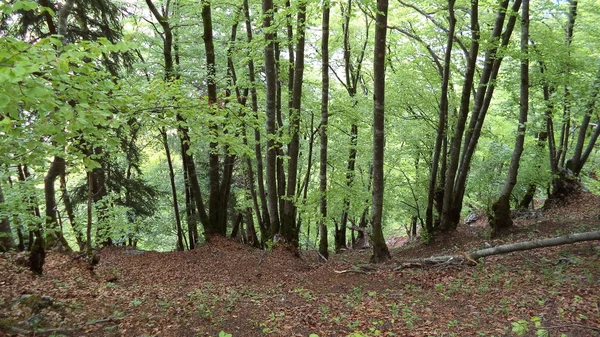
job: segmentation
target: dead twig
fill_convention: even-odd
[[[352,273],[369,274],[368,272],[361,270],[352,269],[350,270],[345,270],[337,271],[339,270],[334,270],[335,273],[339,274]]]

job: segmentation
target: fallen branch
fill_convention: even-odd
[[[530,241],[514,243],[488,248],[467,253],[462,253],[458,255],[435,256],[428,258],[404,260],[401,265],[397,266],[394,270],[399,270],[409,268],[432,266],[443,264],[451,264],[458,265],[465,264],[467,261],[472,263],[481,258],[489,256],[509,253],[519,251],[570,244],[586,241],[600,240],[600,231],[579,233],[553,238],[542,239]]]
[[[353,273],[369,274],[368,272],[361,270],[354,270],[350,269],[352,270],[345,270],[337,271],[339,270],[334,270],[334,272],[338,274]]]
[[[564,324],[566,325],[550,326],[546,327],[542,326],[539,328],[544,329],[551,329],[570,328],[578,328],[585,329],[589,330],[600,331],[600,328],[578,324]]]

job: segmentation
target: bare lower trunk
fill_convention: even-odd
[[[12,233],[9,217],[5,216],[6,217],[0,217],[0,252],[6,252],[12,249],[17,248],[13,238]],[[5,202],[1,184],[0,187],[0,206]]]
[[[56,247],[60,250],[72,251],[63,235],[62,230],[58,223],[57,211],[58,207],[55,195],[56,194],[55,185],[56,179],[60,176],[65,174],[65,161],[63,158],[56,156],[51,164],[47,174],[44,180],[45,205],[46,207],[46,221],[47,237],[45,243],[47,249]]]
[[[520,160],[524,147],[526,127],[528,115],[529,95],[529,59],[528,55],[529,33],[529,0],[523,0],[522,5],[521,28],[521,52],[522,56],[520,71],[521,75],[520,92],[520,114],[515,145],[506,181],[499,198],[492,206],[493,215],[489,222],[492,228],[492,236],[499,231],[509,227],[513,224],[510,213],[510,197],[517,181]]]
[[[327,228],[325,224],[327,217],[327,170],[328,148],[328,137],[327,132],[329,113],[328,107],[329,97],[329,32],[330,8],[328,3],[324,1],[322,15],[322,35],[323,35],[321,47],[322,61],[322,86],[321,109],[321,124],[320,135],[321,139],[320,162],[320,211],[321,215],[319,223],[321,238],[319,249],[320,254],[324,257],[328,259],[328,237]]]
[[[371,261],[375,263],[383,262],[391,259],[383,234],[383,209],[384,187],[384,150],[385,142],[384,138],[385,84],[385,64],[388,0],[377,0],[377,11],[375,34],[374,61],[374,109],[373,132],[373,183],[372,216],[371,214],[373,253]]]
[[[160,132],[167,159],[167,162],[169,170],[169,176],[173,201],[173,210],[176,224],[177,236],[177,251],[184,251],[183,238],[183,230],[181,224],[181,222],[175,181],[175,177],[173,167],[170,150],[167,137],[166,129],[162,128]]]

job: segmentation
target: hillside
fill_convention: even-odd
[[[396,264],[404,259],[472,250],[488,244],[493,245],[600,229],[600,197],[585,193],[566,207],[545,212],[538,211],[516,220],[515,229],[490,242],[483,220],[470,225],[460,225],[455,234],[429,245],[413,244],[391,250],[395,261],[387,265],[365,266],[370,251],[349,251],[335,255],[326,263],[319,263],[315,252],[304,251],[300,260],[281,247],[267,253],[226,239],[215,239],[211,243],[192,251],[163,253],[113,248],[102,250],[100,262],[92,273],[77,256],[53,252],[48,255],[44,275],[38,278],[17,263],[20,256],[6,253],[0,257],[0,332],[8,336],[222,336],[221,331],[236,336],[392,336],[499,336],[536,335],[535,323],[553,336],[600,336],[600,244],[596,241],[489,257],[475,266],[441,266],[436,268],[392,270]]]

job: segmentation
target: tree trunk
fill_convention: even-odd
[[[327,228],[325,221],[327,218],[327,170],[328,148],[328,137],[327,132],[329,112],[328,108],[329,96],[329,36],[330,4],[326,0],[323,4],[322,15],[322,39],[321,44],[322,66],[322,86],[321,109],[321,119],[320,136],[321,140],[320,159],[320,211],[321,215],[319,225],[321,236],[321,240],[319,246],[319,252],[323,257],[328,258],[328,237]]]
[[[0,252],[6,252],[11,249],[15,249],[16,247],[15,241],[14,241],[11,228],[10,221],[8,215],[4,216],[0,216]],[[4,195],[3,194],[2,187],[0,184],[0,207],[5,203]]]
[[[346,89],[354,107],[358,104],[355,97],[357,92],[358,82],[362,76],[362,64],[366,51],[367,44],[369,39],[370,21],[366,21],[365,34],[365,39],[361,49],[356,58],[356,62],[352,63],[352,49],[350,31],[350,21],[352,10],[352,0],[348,0],[346,10],[342,5],[342,15],[343,17],[342,28],[344,39],[344,64],[345,82],[341,83]],[[354,185],[355,167],[357,155],[358,125],[353,121],[350,128],[350,148],[347,165],[346,180],[346,187],[349,189]],[[346,232],[349,214],[350,204],[350,198],[346,195],[344,198],[340,224],[335,229],[335,250],[338,251],[343,248],[347,248],[346,241]],[[352,245],[354,247],[356,239],[353,236]]]
[[[261,133],[258,125],[253,126],[254,132],[255,146],[256,168],[256,174],[258,185],[258,193],[261,203],[261,213],[259,213],[257,207],[257,216],[259,220],[259,227],[261,230],[261,237],[264,242],[268,236],[268,231],[266,230],[270,225],[270,220],[266,193],[264,183],[264,172],[261,143]],[[256,88],[255,69],[253,58],[249,58],[248,63],[248,78],[251,85],[250,89],[251,99],[251,107],[257,122],[259,120],[258,113],[258,100]],[[252,28],[250,18],[248,0],[244,0],[244,8],[246,27],[247,42],[251,43],[253,40]]]
[[[519,203],[518,208],[519,209],[526,209],[530,206],[533,201],[537,188],[538,187],[534,184],[529,184],[526,192]]]
[[[477,57],[478,57],[480,32],[479,23],[479,0],[472,0],[470,17],[471,19],[471,44],[467,61],[459,110],[453,134],[451,138],[450,150],[446,172],[446,179],[444,187],[444,197],[442,207],[442,213],[440,221],[440,230],[444,231],[453,229],[460,217],[460,210],[456,210],[453,206],[454,185],[460,157],[461,144],[470,106],[471,91],[473,86]]]
[[[520,72],[521,76],[520,89],[520,114],[516,140],[506,181],[504,186],[497,201],[493,203],[492,208],[493,215],[490,220],[489,223],[492,228],[492,235],[513,225],[510,212],[510,197],[517,182],[518,171],[521,157],[524,147],[529,101],[529,0],[523,0],[521,20],[521,61]]]
[[[72,203],[70,196],[67,189],[66,174],[62,174],[60,177],[60,188],[64,205],[67,215],[70,224],[75,236],[80,251],[83,251],[85,248],[85,241],[84,234],[79,226],[76,221]]]
[[[275,61],[274,40],[272,31],[273,13],[274,8],[272,0],[263,0],[262,4],[264,36],[266,41],[264,66],[266,75],[266,128],[267,142],[266,165],[267,203],[270,222],[270,237],[279,232],[280,227],[276,171],[277,151],[275,146],[276,128],[276,110],[277,86],[277,75],[275,65]]]
[[[177,234],[177,251],[184,251],[183,238],[183,230],[181,224],[179,208],[177,194],[174,171],[167,136],[166,129],[163,127],[160,131],[164,148],[165,150],[169,172],[169,176],[170,180],[171,190],[173,201],[173,209],[175,218]]]
[[[385,70],[388,0],[377,0],[377,9],[374,48],[374,65],[373,69],[374,79],[374,108],[373,131],[373,173],[372,216],[371,214],[373,253],[370,261],[377,263],[389,260],[391,257],[384,238],[382,228],[384,188],[384,149],[385,145],[384,132],[385,120],[384,122],[385,102]]]
[[[44,184],[46,223],[47,235],[45,243],[47,250],[56,246],[60,250],[72,251],[63,235],[62,231],[58,224],[57,211],[58,207],[56,200],[55,182],[58,177],[65,174],[65,160],[61,157],[55,156],[44,179]]]
[[[454,10],[455,0],[449,0],[448,4],[449,20],[449,24],[442,78],[440,105],[439,108],[439,120],[436,140],[430,174],[428,196],[428,202],[426,212],[426,231],[432,235],[434,225],[433,212],[435,196],[438,189],[437,178],[444,138],[446,133],[446,127],[448,112],[448,90],[450,79],[452,50],[456,21]]]
[[[302,0],[299,4],[297,20],[297,29],[296,60],[294,68],[294,82],[292,100],[292,106],[290,112],[289,120],[291,141],[288,146],[288,163],[287,188],[282,217],[282,224],[280,231],[284,239],[294,247],[298,247],[298,234],[296,223],[296,214],[297,210],[295,197],[298,173],[299,141],[300,123],[301,115],[302,91],[304,68],[305,34],[306,6],[306,2]]]

